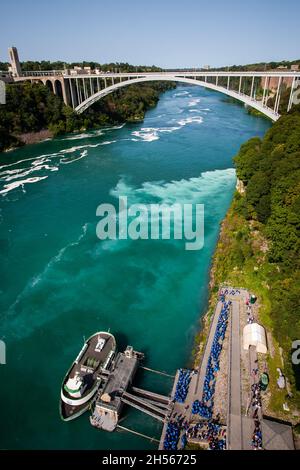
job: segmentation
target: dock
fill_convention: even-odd
[[[102,372],[103,385],[98,394],[90,421],[93,426],[107,431],[122,430],[159,443],[158,449],[175,451],[182,449],[189,443],[198,445],[202,448],[222,450],[231,450],[258,448],[274,449],[283,448],[292,448],[291,429],[287,424],[274,423],[263,415],[262,409],[254,416],[257,405],[260,401],[260,391],[253,395],[253,386],[259,386],[259,375],[254,379],[251,373],[257,365],[257,354],[256,347],[252,345],[247,350],[243,349],[242,335],[244,326],[255,321],[255,308],[249,304],[250,293],[241,288],[223,287],[219,294],[219,298],[212,316],[205,346],[200,360],[194,369],[178,369],[173,375],[163,371],[158,371],[142,365],[143,354],[128,346],[124,352],[117,355],[110,370]],[[162,431],[159,439],[119,425],[124,404],[146,414],[162,424]],[[135,375],[139,367],[150,373],[156,373],[173,380],[169,396],[137,387],[134,383]],[[254,426],[259,426],[259,435],[263,431],[263,437],[254,442]],[[283,439],[282,435],[287,436],[288,445]],[[219,395],[215,396],[217,387]]]
[[[163,423],[168,421],[172,406],[171,398],[160,394],[133,386],[133,380],[143,358],[143,354],[133,350],[132,346],[128,346],[124,352],[118,354],[111,369],[103,375],[104,385],[101,389],[97,397],[93,413],[90,419],[91,424],[95,427],[111,432],[115,430],[121,417],[121,413],[124,405],[130,406],[142,412]]]

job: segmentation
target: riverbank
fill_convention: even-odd
[[[44,129],[37,132],[34,132],[24,133],[16,136],[20,143],[20,147],[22,145],[26,145],[33,144],[44,141],[44,140],[53,138],[54,136],[53,132],[47,129]],[[6,152],[15,149],[15,147],[10,148],[6,149]]]
[[[260,366],[262,370],[266,367],[270,378],[268,390],[264,395],[263,402],[265,413],[274,418],[291,422],[294,426],[299,423],[299,411],[295,387],[287,372],[289,367],[286,356],[281,346],[274,336],[272,325],[272,301],[269,283],[267,256],[268,242],[259,229],[259,223],[252,221],[247,221],[240,213],[239,208],[240,194],[236,191],[231,205],[221,225],[219,238],[213,258],[210,275],[210,290],[208,310],[201,321],[202,325],[201,331],[196,339],[195,353],[194,360],[196,365],[201,359],[210,327],[212,315],[218,298],[218,292],[222,285],[232,285],[242,287],[257,295],[257,310],[258,320],[266,329],[269,350],[266,359],[260,358]],[[286,388],[282,390],[277,387],[278,367],[285,372]],[[238,257],[239,250],[252,255],[243,260]],[[284,410],[283,404],[287,405]]]
[[[205,338],[205,325],[209,321],[211,309],[215,303],[217,290],[224,284],[242,287],[257,295],[259,308],[258,320],[266,329],[269,350],[266,361],[266,367],[270,376],[270,382],[263,407],[268,415],[298,424],[300,419],[300,377],[299,364],[292,362],[293,342],[300,337],[299,308],[300,286],[300,247],[299,230],[300,216],[299,205],[300,165],[299,161],[300,139],[300,107],[295,106],[290,113],[281,117],[267,132],[263,139],[253,138],[242,145],[234,160],[238,179],[236,192],[227,215],[223,221],[211,268],[210,293],[210,300],[208,312],[203,321],[204,331],[199,335]],[[279,368],[284,373],[286,386],[281,390],[277,385]]]
[[[125,123],[135,123],[144,121],[146,112],[157,105],[160,94],[177,87],[175,83],[167,82],[151,82],[144,84],[132,85],[109,95],[97,102],[83,113],[79,115],[69,106],[65,105],[60,97],[54,94],[42,84],[25,82],[16,84],[8,84],[6,88],[6,105],[0,107],[0,152],[11,150],[24,145],[36,143],[55,136],[101,128],[107,126]]]

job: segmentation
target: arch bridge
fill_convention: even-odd
[[[77,113],[81,113],[103,97],[117,90],[132,84],[155,81],[171,81],[200,86],[222,93],[237,100],[259,111],[275,122],[280,116],[279,108],[284,90],[290,89],[287,110],[288,112],[294,104],[299,102],[295,95],[300,84],[300,71],[287,71],[279,69],[275,71],[194,71],[169,71],[137,73],[105,73],[71,74],[66,71],[32,72],[14,78],[14,81],[20,81],[29,80],[33,82],[39,81],[50,88],[54,93],[60,95],[66,104],[70,105]],[[272,98],[272,107],[268,102]]]

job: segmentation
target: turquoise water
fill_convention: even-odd
[[[129,344],[146,353],[146,366],[173,373],[176,369],[189,363],[194,336],[199,327],[199,319],[206,307],[210,262],[218,235],[219,225],[229,206],[236,182],[232,159],[242,142],[253,136],[262,136],[270,125],[266,120],[249,116],[242,106],[226,102],[222,95],[195,87],[179,87],[162,95],[156,108],[148,112],[144,122],[64,137],[29,146],[0,156],[0,209],[1,283],[0,287],[1,335],[7,346],[7,364],[0,366],[1,382],[0,394],[1,448],[139,449],[156,447],[145,439],[118,432],[111,434],[99,431],[90,426],[87,414],[72,422],[64,423],[59,419],[58,408],[61,380],[81,347],[83,338],[98,330],[110,329],[117,339],[120,349]],[[96,236],[96,207],[103,202],[117,204],[119,195],[127,195],[129,202],[196,202],[205,204],[205,243],[202,251],[186,251],[182,240],[100,241]],[[159,437],[160,425],[141,413],[125,408],[123,425]],[[147,372],[141,372],[137,378],[137,384],[168,394],[171,385],[170,380]]]

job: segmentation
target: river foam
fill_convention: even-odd
[[[195,123],[201,124],[203,121],[203,117],[199,116],[194,116],[196,117],[190,117],[184,118],[178,121],[178,125],[179,124],[182,126],[184,126],[188,124]]]
[[[195,106],[202,100],[199,98],[196,98],[192,99],[190,102],[189,100],[188,106],[191,107]]]
[[[158,128],[152,127],[143,127],[138,131],[134,131],[131,133],[135,138],[131,139],[134,141],[140,141],[151,142],[155,140],[158,140],[161,133],[171,133],[181,128],[177,126],[173,126],[171,127],[160,127],[162,128],[156,127]]]
[[[60,314],[60,307],[56,304],[62,296],[69,280],[69,271],[73,272],[72,281],[74,290],[79,292],[82,278],[89,279],[98,271],[99,258],[104,257],[106,253],[123,252],[132,248],[135,242],[131,240],[112,240],[100,241],[96,236],[96,224],[90,222],[84,224],[78,237],[61,249],[49,260],[42,271],[29,280],[27,284],[10,307],[6,318],[3,324],[3,331],[11,331],[19,338],[28,336],[33,330],[52,320]],[[235,169],[228,169],[203,172],[200,176],[193,178],[169,181],[147,181],[137,188],[126,177],[122,177],[118,182],[115,187],[110,190],[110,194],[117,202],[118,196],[127,196],[129,204],[135,204],[140,205],[152,203],[167,204],[181,203],[208,204],[217,206],[222,199],[223,192],[233,189],[235,182]],[[173,249],[180,250],[185,249],[178,244],[178,240],[161,240],[157,242],[172,245]],[[32,309],[36,295],[42,300],[38,312]],[[85,266],[79,268],[77,261],[81,258],[85,260]],[[144,241],[144,243],[155,243],[155,241]],[[72,308],[72,299],[70,299],[70,308]],[[47,316],[43,315],[45,311],[49,312]],[[175,225],[180,221],[175,219]]]
[[[21,160],[0,166],[0,177],[1,181],[0,186],[0,194],[6,196],[9,192],[17,189],[21,187],[24,191],[24,185],[30,183],[36,183],[48,177],[51,172],[58,171],[60,164],[71,164],[88,156],[88,150],[99,147],[110,145],[118,141],[116,140],[105,140],[94,144],[76,145],[71,147],[62,149],[57,152],[47,154],[43,154],[39,156]],[[24,180],[23,178],[33,173],[38,175],[34,177]],[[109,128],[111,130],[123,127],[122,125],[117,127]],[[11,180],[13,183],[8,184]],[[55,160],[55,164],[53,164],[53,160]],[[13,168],[19,166],[21,168]]]

